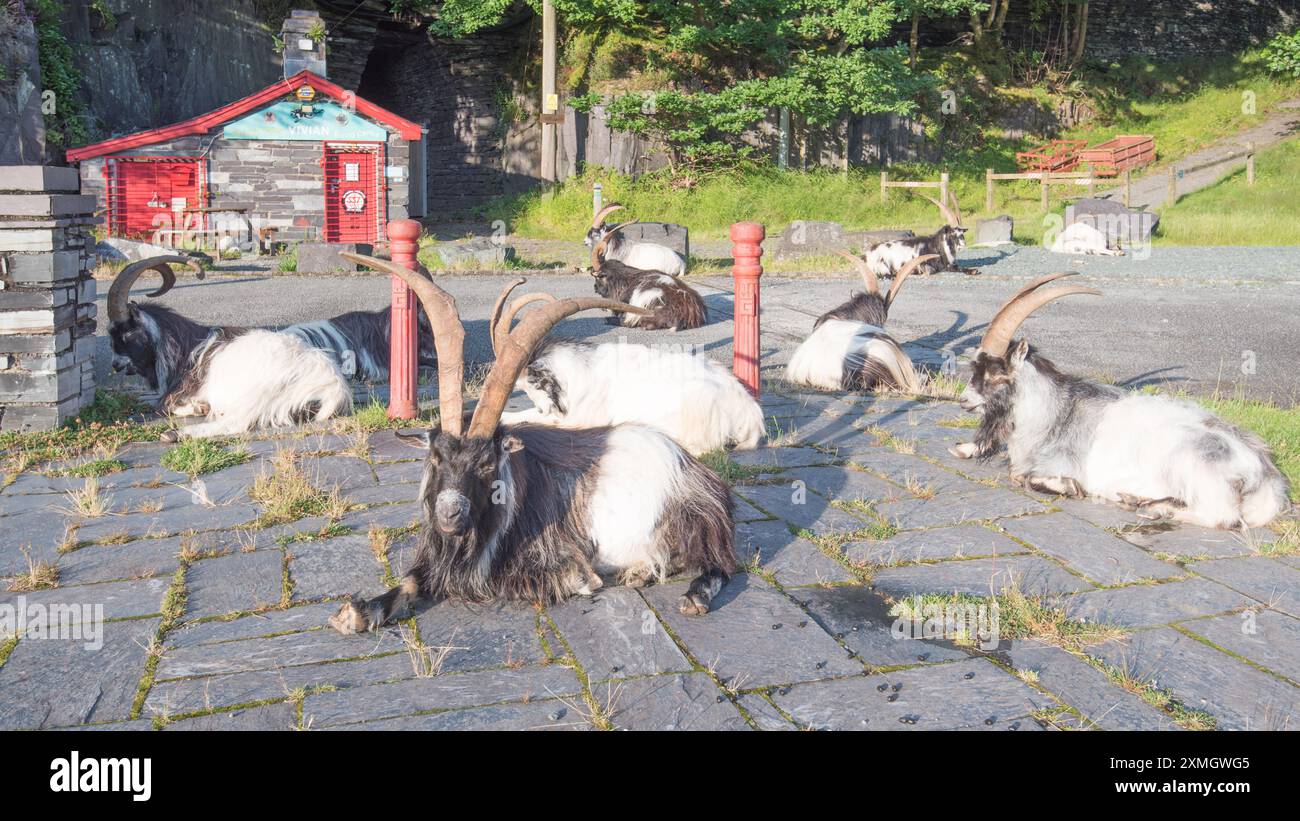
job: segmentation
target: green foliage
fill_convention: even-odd
[[[131,395],[123,392],[100,389],[96,389],[93,401],[81,409],[76,420],[70,424],[83,425],[108,425],[150,412],[150,406]]]
[[[72,48],[62,34],[61,25],[64,4],[56,0],[33,0],[28,7],[33,12],[38,41],[39,62],[44,89],[54,93],[54,113],[45,116],[47,142],[51,147],[66,148],[89,142],[89,133],[82,118],[84,107],[80,97],[81,76],[74,63]]]
[[[1270,72],[1294,78],[1300,78],[1300,28],[1293,32],[1280,34],[1267,44],[1263,51],[1263,57]]]
[[[164,453],[161,459],[161,465],[167,469],[193,476],[222,470],[249,461],[250,453],[243,447],[228,448],[216,441],[208,439],[187,439]]]

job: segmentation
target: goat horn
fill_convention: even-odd
[[[471,420],[468,436],[479,438],[489,438],[495,430],[519,375],[527,365],[536,346],[559,321],[577,312],[592,309],[605,309],[650,316],[650,311],[620,302],[597,297],[581,297],[556,300],[526,315],[516,328],[502,338],[496,361],[491,368],[484,382],[479,401]]]
[[[463,428],[463,405],[462,388],[464,331],[454,298],[430,279],[393,261],[342,251],[339,255],[351,262],[387,272],[400,278],[414,291],[430,322],[434,339],[438,363],[439,406],[442,430],[459,438]]]
[[[489,319],[489,335],[494,351],[498,350],[498,328],[503,308],[511,292],[520,285],[525,283],[526,279],[521,277],[506,285],[501,292],[494,304]]]
[[[616,203],[612,203],[603,207],[593,218],[591,227],[594,229],[599,227],[603,222],[606,216],[611,213],[618,210],[624,210],[625,207]]]
[[[921,194],[921,196],[936,206],[940,211],[949,226],[960,227],[960,220],[947,205],[925,194]]]
[[[959,205],[954,190],[949,189],[949,198],[953,212],[956,218],[956,222],[954,227],[961,227],[963,220]]]
[[[591,251],[591,268],[592,276],[597,276],[602,264],[602,257],[610,235],[609,232],[597,242],[593,244]]]
[[[553,302],[557,301],[555,297],[546,293],[537,293],[525,295],[515,300],[501,313],[507,297],[517,286],[526,283],[526,279],[520,278],[503,289],[493,310],[493,317],[490,328],[490,334],[494,353],[499,356],[504,339],[504,335],[508,335],[513,325],[515,316],[527,305],[538,302]]]
[[[160,288],[146,295],[152,298],[159,297],[171,289],[175,283],[175,275],[168,263],[185,264],[202,278],[202,269],[197,261],[189,257],[177,255],[160,255],[133,262],[124,267],[115,278],[106,297],[106,308],[111,323],[118,323],[126,320],[129,315],[128,301],[130,289],[138,278],[148,269],[158,272],[164,282]]]
[[[1041,276],[1031,282],[1020,289],[1003,303],[1003,310],[1013,302],[1030,293],[1044,285],[1062,278],[1070,276],[1077,276],[1080,272],[1072,271],[1058,272]]]
[[[919,256],[909,261],[896,273],[888,293],[885,298],[886,314],[901,288],[903,283],[917,267],[929,260],[938,258],[938,254],[929,254]]]
[[[1014,336],[1021,324],[1035,311],[1053,300],[1074,294],[1102,295],[1100,291],[1080,285],[1070,285],[1050,289],[1033,291],[1015,299],[1003,307],[990,324],[980,344],[980,351],[995,357],[1005,357]]]
[[[878,279],[875,273],[865,261],[846,250],[841,249],[835,252],[840,256],[850,261],[863,280],[868,293],[878,295],[880,291]]]

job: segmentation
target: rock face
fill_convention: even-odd
[[[994,218],[979,220],[976,225],[975,233],[971,244],[982,245],[1003,244],[1012,242],[1012,238],[1014,225],[1011,217],[1007,215],[1002,215]]]
[[[839,222],[825,221],[796,220],[790,224],[782,234],[773,256],[778,259],[785,259],[802,256],[830,254],[846,247],[845,231]]]
[[[624,228],[621,233],[630,242],[647,242],[666,246],[681,255],[683,259],[689,259],[689,230],[684,226],[668,223],[648,222],[639,222]]]
[[[1108,244],[1113,245],[1118,241],[1121,245],[1149,241],[1151,233],[1159,222],[1159,214],[1129,208],[1118,202],[1099,198],[1083,198],[1066,208],[1065,227],[1077,223],[1083,223],[1095,228],[1105,236]]]
[[[506,262],[514,257],[514,247],[495,242],[491,239],[479,237],[463,243],[439,245],[436,249],[442,259],[445,266],[449,268],[481,270],[494,270],[503,268]]]
[[[14,165],[42,162],[45,148],[45,130],[41,107],[41,83],[35,31],[31,20],[14,17],[13,29],[0,44],[0,69],[5,70],[0,76],[0,165]]]

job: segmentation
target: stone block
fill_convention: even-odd
[[[78,192],[80,187],[80,181],[77,169],[68,167],[32,165],[14,166],[0,166],[0,191],[9,192]]]
[[[689,260],[689,230],[684,226],[669,223],[651,222],[637,222],[622,229],[621,233],[629,242],[646,242],[667,246],[685,259]]]
[[[979,245],[994,245],[1007,244],[1012,242],[1014,224],[1012,218],[1006,214],[989,219],[982,219],[977,221],[974,236],[970,244]]]
[[[839,222],[828,221],[794,220],[782,234],[773,253],[774,259],[787,259],[802,256],[832,254],[847,247],[843,226]]]
[[[296,274],[319,274],[345,272],[357,272],[360,267],[343,259],[339,254],[345,252],[369,255],[373,252],[373,245],[362,243],[301,243],[297,245],[297,261]]]
[[[45,285],[65,279],[72,279],[78,276],[81,270],[80,252],[62,250],[51,253],[23,254],[10,255],[7,259],[8,271],[16,286],[30,284]]]
[[[436,249],[445,267],[456,269],[499,269],[504,267],[507,261],[515,257],[514,247],[482,237],[460,243],[447,243],[438,245]]]
[[[80,215],[93,213],[98,208],[95,196],[72,195],[26,194],[0,194],[0,216]]]

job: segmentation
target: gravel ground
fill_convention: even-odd
[[[1243,390],[1248,396],[1291,404],[1300,399],[1300,248],[1154,248],[1148,258],[1063,258],[1036,248],[970,249],[962,263],[982,268],[979,278],[947,274],[910,280],[891,317],[890,331],[908,345],[916,360],[939,363],[949,351],[960,356],[977,344],[980,330],[1009,293],[1028,279],[1053,270],[1077,270],[1104,290],[1105,298],[1077,297],[1047,307],[1025,325],[1030,338],[1065,370],[1132,385],[1160,384],[1204,394],[1218,388]],[[389,303],[387,278],[268,276],[227,266],[206,281],[183,279],[162,301],[196,320],[214,324],[281,325]],[[763,278],[764,366],[782,364],[810,328],[814,317],[842,301],[857,281],[808,273]],[[570,336],[693,345],[722,361],[730,361],[731,284],[729,277],[694,277],[716,320],[704,328],[676,334],[613,328],[596,314],[579,315],[560,326]],[[466,356],[471,363],[489,360],[485,319],[502,284],[515,275],[445,276],[442,284],[458,299],[467,327]],[[587,276],[549,274],[530,277],[529,287],[564,295],[591,293]],[[108,340],[101,338],[100,374],[107,378]],[[1243,373],[1243,363],[1253,359],[1254,373]],[[138,295],[155,286],[141,281]]]

